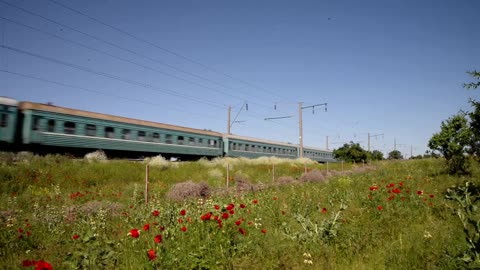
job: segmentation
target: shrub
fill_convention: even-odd
[[[204,182],[199,183],[195,183],[191,181],[186,181],[188,182],[183,182],[173,185],[166,195],[167,198],[173,200],[177,201],[181,201],[186,200],[192,198],[204,198],[210,195],[211,191],[209,185]]]
[[[288,176],[282,176],[277,179],[276,179],[275,183],[279,184],[280,185],[285,185],[294,184],[298,182],[292,177]]]
[[[317,170],[312,170],[312,171],[305,173],[301,176],[300,180],[304,182],[326,182],[326,172],[321,171]]]
[[[89,161],[104,161],[108,160],[107,156],[103,150],[96,150],[96,151],[86,154],[84,158]]]

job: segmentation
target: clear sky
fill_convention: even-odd
[[[298,102],[304,102],[304,106],[328,103],[328,112],[322,107],[303,110],[304,145],[325,148],[328,135],[330,150],[348,141],[358,142],[366,149],[368,134],[384,134],[371,139],[371,147],[386,153],[393,150],[395,137],[398,149],[408,156],[412,146],[414,155],[425,153],[429,138],[440,129],[440,123],[460,110],[469,110],[468,97],[480,99],[480,91],[467,91],[461,85],[472,80],[465,71],[480,69],[480,1],[475,0],[335,1],[260,1],[256,0],[226,1],[221,0],[209,1],[43,0],[0,0],[0,95],[22,100],[54,104],[60,106],[203,129],[226,132],[228,106],[232,106],[232,120],[238,113],[237,123],[232,124],[232,133],[241,135],[286,142],[298,143]],[[265,121],[264,118],[291,116],[291,118]]]

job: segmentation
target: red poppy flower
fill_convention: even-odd
[[[35,263],[35,270],[52,270],[52,266],[49,263],[42,260]]]
[[[372,191],[378,190],[378,186],[372,185],[374,186],[370,186],[369,188],[371,192]]]
[[[139,230],[137,229],[131,229],[129,235],[130,235],[134,238],[138,238],[139,236]]]
[[[326,208],[322,208],[322,214],[326,214],[327,213],[327,209]]]
[[[22,266],[25,267],[29,267],[35,265],[36,262],[33,260],[26,260],[22,261]]]
[[[74,234],[72,237],[73,240],[77,240],[79,237],[79,235],[78,234]]]
[[[266,232],[266,229],[262,229],[261,232],[264,234],[266,234],[267,230]]]
[[[401,182],[399,184],[400,187],[403,187],[403,184],[405,183]]]
[[[230,211],[234,208],[234,204],[230,204],[225,208],[229,211]]]
[[[160,231],[164,231],[165,229],[165,227],[163,226],[161,226],[159,227]]]
[[[187,230],[187,229],[184,225],[181,229],[181,231],[186,232]]]
[[[222,216],[223,219],[228,219],[229,215],[228,213],[223,213]]]
[[[29,231],[27,231],[27,236],[30,236],[31,234],[31,232]]]
[[[162,235],[157,235],[154,237],[154,241],[157,243],[161,243],[162,239]]]
[[[179,223],[183,223],[183,219],[181,218],[179,218],[178,221]]]
[[[386,188],[390,188],[395,186],[395,184],[394,183],[390,183],[390,184],[386,186]]]
[[[235,213],[234,210],[230,210],[229,213],[232,215]]]
[[[181,217],[182,216],[185,216],[186,214],[186,210],[182,209],[180,212]]]
[[[152,213],[153,216],[159,216],[159,211],[158,210],[154,210]]]
[[[214,207],[216,210],[220,210],[220,206],[218,205],[214,205]]]
[[[379,211],[383,210],[383,208],[380,204],[377,208]]]
[[[234,223],[238,226],[243,222],[240,220],[238,220]]]
[[[417,193],[418,195],[422,195],[424,193],[422,191],[418,190]]]
[[[392,195],[386,199],[389,201],[390,201],[394,199],[395,197],[395,195]]]
[[[252,202],[254,203],[252,204],[257,204],[258,202],[257,198],[256,200],[255,198]]]
[[[151,249],[150,249],[147,254],[147,255],[149,259],[149,260],[153,260],[157,257],[156,256],[155,250]]]
[[[246,207],[245,204],[240,204],[240,208],[242,208],[242,209]]]
[[[287,211],[283,210],[281,211],[282,215],[285,215],[287,213],[285,212]]]
[[[145,224],[143,227],[144,232],[145,231],[148,231],[150,226],[149,224]]]
[[[273,200],[277,200],[278,198],[277,197],[273,197]]]
[[[428,195],[431,197],[429,198],[434,198],[434,195],[432,194]]]
[[[19,233],[23,233],[25,231],[21,228],[17,228],[19,229],[17,230]]]
[[[219,216],[217,215],[215,215],[213,219],[215,220],[219,220]]]
[[[394,188],[392,191],[392,192],[397,194],[401,193],[401,190],[397,188]]]
[[[243,235],[246,235],[246,231],[242,228],[239,228],[239,232]]]

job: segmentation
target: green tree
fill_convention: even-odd
[[[475,155],[477,158],[480,157],[480,103],[473,99],[470,99],[470,102],[474,110],[468,114],[470,121],[470,126],[472,130],[473,134],[472,136],[472,140],[470,144],[471,148],[470,149],[470,154]],[[469,89],[477,89],[480,85],[480,72],[476,71],[466,72],[469,74],[477,81],[466,84],[464,84],[464,88]]]
[[[357,143],[350,142],[349,144],[345,144],[341,147],[333,151],[334,157],[337,159],[342,160],[346,162],[358,162],[367,161],[368,156],[367,153],[369,153],[365,150]]]
[[[403,159],[403,157],[400,151],[398,150],[394,150],[390,152],[389,151],[388,158],[389,160],[396,159]]]
[[[473,133],[469,126],[465,113],[462,112],[451,117],[445,121],[442,121],[441,126],[441,131],[434,134],[428,143],[428,147],[434,151],[439,151],[446,159],[448,166],[448,170],[450,174],[465,174],[468,170],[468,166],[465,154],[469,147]]]
[[[370,156],[373,161],[374,160],[383,160],[384,158],[383,153],[377,150],[375,150],[370,153]]]

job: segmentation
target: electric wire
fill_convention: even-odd
[[[206,69],[222,75],[231,79],[265,92],[278,96],[278,93],[274,92],[258,86],[242,79],[237,78],[217,69],[204,64],[189,57],[183,55],[161,46],[148,40],[142,38],[124,30],[100,20],[96,18],[69,6],[54,0],[49,0],[50,2],[55,4],[80,15],[88,18],[100,24],[110,28],[138,41],[142,42],[163,51],[175,56],[183,59],[191,63],[193,63]],[[281,98],[288,99],[283,97]]]

